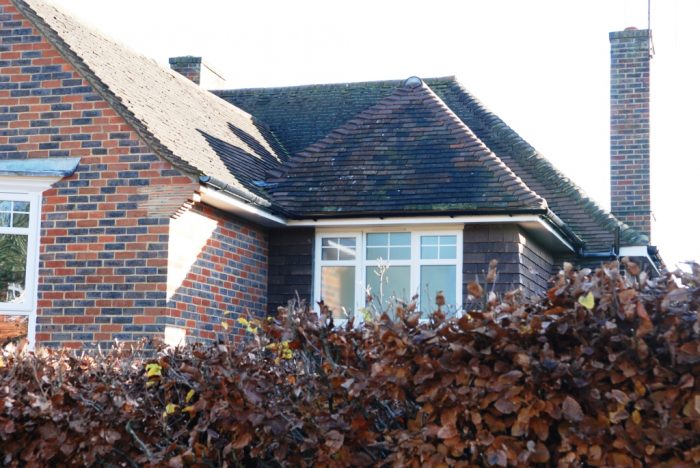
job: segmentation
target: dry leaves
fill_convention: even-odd
[[[358,328],[333,329],[328,323],[329,311],[319,317],[300,306],[281,310],[276,318],[261,320],[255,337],[238,349],[231,345],[155,351],[144,361],[125,349],[116,349],[107,354],[74,356],[66,351],[51,350],[33,357],[17,352],[3,354],[0,370],[0,429],[1,463],[11,466],[111,465],[116,466],[529,466],[536,464],[568,466],[696,466],[700,461],[700,328],[698,313],[700,270],[673,278],[648,279],[627,261],[627,274],[620,274],[616,263],[580,273],[567,264],[540,302],[520,303],[515,295],[489,299],[482,309],[453,320],[440,316],[422,323],[413,303],[393,321],[386,317]],[[472,282],[467,289],[473,297],[484,297],[482,286]]]

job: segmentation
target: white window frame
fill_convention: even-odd
[[[368,227],[357,230],[352,230],[332,228],[317,229],[315,235],[314,262],[314,304],[321,300],[321,267],[326,266],[355,266],[355,312],[365,307],[365,288],[367,283],[366,272],[367,267],[376,266],[380,263],[376,260],[367,260],[366,255],[366,236],[370,233],[384,233],[407,232],[411,233],[411,259],[385,262],[390,266],[410,266],[410,295],[424,292],[419,290],[420,270],[421,266],[434,265],[455,265],[456,269],[455,287],[457,313],[461,310],[463,298],[463,226],[450,225],[446,226],[426,226],[422,225],[418,228],[410,226],[393,226],[384,226]],[[421,236],[456,235],[456,259],[432,259],[420,260],[420,242]],[[345,260],[337,261],[321,260],[321,245],[324,237],[355,237],[357,253],[355,260]],[[358,324],[362,319],[361,314],[355,313],[355,320]],[[343,319],[335,319],[336,322],[343,322]]]
[[[25,300],[21,303],[0,303],[0,315],[27,316],[28,320],[27,338],[29,343],[29,349],[34,349],[36,332],[38,282],[42,192],[51,186],[58,178],[54,177],[10,176],[0,176],[0,199],[18,201],[30,201],[29,228],[0,227],[0,234],[27,234],[28,238],[25,283]]]

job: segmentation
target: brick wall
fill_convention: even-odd
[[[269,262],[268,298],[270,312],[275,312],[278,306],[287,304],[290,299],[294,298],[297,294],[308,302],[313,294],[313,270],[314,240],[315,230],[311,228],[295,228],[297,229],[271,230],[269,234],[270,253]]]
[[[42,209],[39,285],[36,341],[42,345],[78,346],[110,343],[115,338],[129,340],[162,333],[163,326],[157,319],[166,305],[167,250],[170,215],[192,196],[197,184],[151,152],[138,136],[64,59],[6,0],[0,2],[0,159],[64,157],[82,157],[77,172],[45,192]]]
[[[610,33],[611,52],[611,126],[610,147],[611,169],[611,210],[618,218],[646,235],[650,235],[651,229],[650,162],[650,124],[649,120],[650,98],[650,34],[648,30],[627,30]]]
[[[197,84],[200,84],[202,61],[201,57],[189,56],[184,56],[180,57],[173,57],[169,59],[170,67],[174,70]]]
[[[170,222],[170,253],[168,279],[168,309],[166,315],[158,319],[160,324],[186,329],[188,341],[212,342],[222,332],[221,321],[226,319],[235,337],[240,338],[246,331],[234,320],[241,315],[264,316],[267,305],[267,272],[268,248],[267,233],[262,229],[244,221],[230,218],[224,213],[212,208],[198,204]]]

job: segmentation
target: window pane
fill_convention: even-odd
[[[456,259],[456,235],[446,235],[444,236],[421,236],[421,259]]]
[[[355,258],[355,251],[354,246],[352,247],[342,246],[338,248],[339,253],[338,258],[340,260],[354,260]]]
[[[431,245],[435,246],[438,245],[439,240],[438,242],[439,237],[437,236],[422,236],[421,239],[421,245]]]
[[[440,259],[456,259],[456,247],[454,246],[440,246]]]
[[[23,302],[26,285],[25,285],[27,250],[28,236],[24,235],[4,234],[0,234],[0,303],[17,302],[15,303]]]
[[[385,247],[367,247],[367,259],[370,260],[381,260],[379,259],[388,260],[388,249]]]
[[[330,237],[321,239],[322,253],[322,260],[354,260],[356,255],[356,244],[354,238],[333,238]]]
[[[407,301],[411,297],[410,288],[410,266],[391,266],[386,268],[374,267],[366,267],[366,274],[367,286],[373,298],[372,306],[380,307],[382,311],[396,299]]]
[[[426,265],[421,267],[420,290],[420,309],[424,316],[437,309],[435,302],[436,292],[442,291],[445,298],[446,306],[442,310],[454,310],[457,303],[456,300],[456,265]]]
[[[11,213],[7,212],[0,212],[0,227],[9,227],[10,225]]]
[[[388,246],[388,233],[368,233],[367,236],[367,246]]]
[[[421,258],[424,259],[438,259],[438,247],[436,246],[421,246]]]
[[[26,201],[16,201],[12,204],[14,205],[13,211],[18,212],[22,212],[29,213],[30,203]]]
[[[367,260],[410,260],[411,251],[410,253],[411,233],[367,233]]]
[[[348,315],[354,311],[355,299],[355,267],[351,266],[337,266],[335,267],[322,267],[321,272],[321,297],[325,304],[332,310],[334,318],[339,318],[344,319],[348,317],[343,313],[343,307]]]
[[[29,214],[25,213],[14,213],[13,216],[13,227],[18,227],[25,228],[29,226]]]
[[[394,260],[410,260],[411,256],[410,255],[410,247],[393,247],[393,245],[390,249],[390,254],[389,259]]]
[[[11,211],[12,203],[11,201],[4,200],[0,200],[0,211],[7,211],[7,212]]]
[[[0,315],[0,343],[6,342],[9,340],[16,342],[21,339],[27,337],[28,329],[28,316],[10,315]]]
[[[390,245],[395,246],[410,246],[411,238],[411,233],[390,233]]]

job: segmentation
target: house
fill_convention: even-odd
[[[521,287],[527,293],[540,293],[563,260],[585,265],[627,254],[653,270],[660,260],[650,244],[648,94],[649,32],[634,30],[612,33],[612,190],[614,215],[603,210],[452,77],[266,89],[207,91],[197,84],[207,70],[198,58],[180,57],[170,61],[182,74],[165,68],[96,33],[42,0],[0,0],[0,313],[14,323],[24,321],[32,345],[80,347],[159,336],[171,341],[216,339],[223,320],[237,336],[245,333],[234,320],[242,314],[262,315],[296,295],[313,302],[323,298],[340,318],[364,307],[368,285],[376,301],[419,293],[422,310],[429,310],[438,289],[455,311],[466,299],[466,284],[483,274],[492,258],[499,260],[498,290]]]

